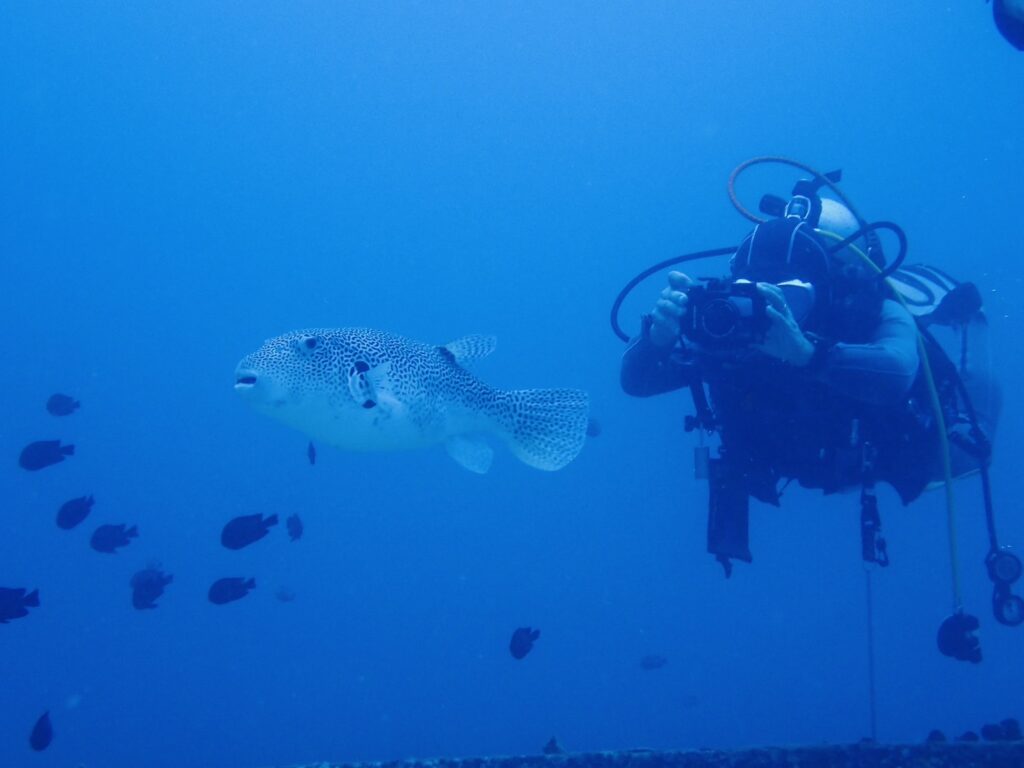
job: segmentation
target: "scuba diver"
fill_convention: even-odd
[[[1002,36],[1017,50],[1024,50],[1024,0],[993,0],[993,15],[996,27]]]
[[[687,419],[686,430],[720,438],[716,457],[702,444],[696,451],[695,474],[709,483],[707,547],[730,577],[734,560],[751,562],[748,527],[750,497],[777,507],[789,481],[827,493],[860,488],[863,560],[883,566],[889,564],[875,490],[877,483],[889,483],[907,505],[929,487],[960,476],[982,474],[991,547],[986,563],[996,588],[992,604],[999,622],[1012,626],[1024,620],[1024,602],[1009,591],[1022,572],[1019,559],[996,541],[987,472],[1000,397],[996,385],[976,363],[986,327],[978,289],[929,266],[903,266],[907,242],[901,228],[890,222],[865,223],[838,187],[840,172],[825,174],[785,158],[756,158],[734,169],[729,185],[733,205],[756,225],[737,247],[690,254],[653,266],[629,283],[612,306],[612,329],[626,341],[616,319],[624,297],[644,278],[673,264],[710,256],[731,254],[728,276],[698,281],[680,271],[669,272],[667,285],[621,359],[621,386],[627,394],[643,397],[689,387],[696,413]],[[757,163],[784,163],[812,174],[796,183],[789,201],[768,194],[761,201],[762,218],[747,211],[734,195],[736,177]],[[963,612],[954,568],[954,613],[943,624],[938,637],[941,652],[959,660],[981,661],[976,618]],[[888,264],[877,231],[889,230],[899,239],[899,254]]]

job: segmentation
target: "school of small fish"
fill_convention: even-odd
[[[140,611],[157,609],[159,600],[174,580],[173,574],[164,571],[159,563],[151,563],[133,574],[128,583],[131,607]],[[257,514],[234,517],[224,525],[221,537],[222,545],[229,549],[241,549],[263,538],[278,519],[276,515],[264,516]],[[21,451],[18,461],[20,467],[31,473],[59,464],[75,454],[75,446],[66,444],[56,438],[31,442]],[[93,530],[88,542],[91,549],[102,554],[116,554],[139,536],[138,526],[125,523],[102,523]],[[0,625],[29,616],[30,610],[39,608],[41,604],[38,589],[0,587]],[[69,499],[58,508],[55,518],[56,528],[70,532],[77,528],[90,517],[96,504],[95,496],[88,494]],[[213,605],[223,605],[239,600],[257,586],[254,577],[232,577],[219,578],[209,586],[207,598]],[[41,752],[48,748],[55,735],[50,711],[46,711],[35,721],[28,738],[30,749]],[[47,400],[46,409],[52,416],[63,417],[73,414],[82,404],[68,394],[56,393]],[[288,517],[288,531],[293,542],[302,535],[303,523],[297,514]],[[295,594],[281,587],[276,598],[284,603],[294,600]],[[309,450],[311,462],[315,455],[311,444]]]
[[[334,329],[295,332],[272,339],[238,363],[234,388],[252,407],[310,436],[306,456],[311,467],[317,460],[315,441],[350,450],[400,450],[441,443],[456,462],[476,474],[489,471],[494,451],[483,438],[493,435],[527,465],[550,471],[562,468],[578,455],[586,438],[598,436],[601,426],[588,415],[587,393],[569,389],[497,390],[482,382],[463,366],[491,353],[495,345],[492,337],[470,336],[439,347],[368,329]],[[264,539],[279,522],[278,514],[251,513],[233,517],[224,524],[219,541],[225,549],[240,550]],[[131,607],[140,611],[154,610],[175,577],[153,561],[134,573],[129,582]],[[76,456],[76,446],[55,438],[29,442],[19,454],[18,466],[33,474]],[[98,554],[115,555],[140,536],[137,524],[103,522],[93,529],[87,545]],[[27,617],[42,604],[37,589],[0,587],[0,624]],[[91,493],[68,499],[56,510],[56,528],[71,533],[104,506]],[[257,586],[254,576],[226,576],[213,581],[206,596],[213,605],[225,605],[245,598]],[[47,749],[55,735],[49,709],[33,724],[27,741],[34,752]],[[520,627],[513,633],[508,649],[515,660],[523,660],[541,634],[536,628]],[[46,412],[60,418],[73,415],[82,405],[75,397],[59,392],[46,399]],[[304,537],[304,525],[298,514],[289,514],[285,527],[292,543]],[[297,596],[284,585],[273,596],[287,604]]]

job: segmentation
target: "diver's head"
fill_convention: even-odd
[[[768,220],[758,225],[741,243],[733,257],[730,265],[733,278],[739,282],[751,281],[776,284],[781,289],[797,322],[810,321],[815,305],[829,300],[830,288],[830,269],[829,258],[821,242],[808,223],[795,217]]]
[[[733,278],[761,282],[780,283],[795,279],[823,285],[828,281],[830,270],[829,258],[822,243],[808,223],[796,218],[769,219],[757,225],[741,243],[733,257],[730,265]]]
[[[773,283],[780,286],[792,308],[803,307],[801,326],[828,328],[843,334],[858,332],[877,316],[883,283],[876,279],[881,262],[880,248],[870,243],[870,238],[860,237],[836,251],[834,247],[860,231],[863,225],[846,205],[829,198],[820,198],[817,229],[808,221],[793,215],[770,219],[757,225],[739,245],[730,265],[733,279]]]

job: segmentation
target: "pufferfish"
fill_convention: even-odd
[[[494,453],[482,436],[495,435],[524,463],[543,470],[558,470],[573,460],[581,450],[587,435],[589,402],[587,392],[574,389],[535,389],[501,390],[490,387],[464,367],[464,363],[487,356],[495,349],[494,337],[471,335],[441,346],[418,342],[372,328],[298,330],[267,340],[260,349],[242,359],[236,369],[235,390],[258,411],[301,431],[314,441],[354,451],[388,451],[416,448],[443,443],[451,457],[465,468],[480,474],[488,472]]]

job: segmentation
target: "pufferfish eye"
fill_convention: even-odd
[[[307,354],[311,353],[319,347],[320,341],[316,336],[310,335],[299,337],[298,344],[300,352]]]

